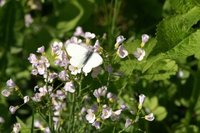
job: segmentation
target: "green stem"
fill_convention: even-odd
[[[190,104],[188,111],[187,110],[186,115],[184,121],[183,121],[185,125],[189,125],[191,121],[192,117],[192,115],[194,111],[195,106],[198,100],[199,95],[200,91],[199,87],[200,85],[200,62],[198,62],[198,69],[196,73],[194,73],[194,83],[192,93],[190,99],[189,103],[190,102],[189,106]]]
[[[75,118],[74,115],[75,117],[75,112],[76,100],[75,95],[76,97],[76,91],[73,95],[72,99],[73,103],[72,112],[72,132],[74,132],[75,123],[75,119],[74,121]]]
[[[114,33],[116,26],[116,22],[117,18],[120,8],[121,2],[117,0],[115,0],[114,7],[112,20],[111,29],[111,34],[115,34]]]
[[[33,107],[32,118],[31,129],[31,133],[33,133],[34,129],[34,116],[35,112]]]

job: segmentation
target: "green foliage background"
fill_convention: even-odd
[[[196,133],[200,132],[200,60],[200,0],[6,0],[6,4],[0,8],[0,85],[1,91],[5,86],[6,80],[12,77],[21,88],[25,94],[31,94],[36,81],[30,74],[30,65],[27,59],[30,53],[35,51],[39,46],[44,45],[47,49],[50,48],[50,43],[54,40],[59,40],[63,41],[69,38],[73,33],[77,26],[82,26],[84,30],[93,32],[102,37],[105,32],[107,35],[107,41],[102,44],[107,51],[114,51],[114,45],[116,37],[121,34],[126,37],[125,47],[131,54],[140,44],[140,35],[144,33],[150,34],[151,38],[144,48],[147,54],[145,58],[142,62],[138,62],[132,55],[126,59],[117,59],[113,62],[114,66],[124,73],[123,79],[112,79],[110,89],[117,92],[119,88],[123,88],[121,94],[128,103],[132,103],[128,99],[142,93],[148,96],[144,106],[152,111],[156,117],[156,121],[146,124],[140,123],[142,130],[153,133],[158,131],[164,133]],[[2,131],[9,131],[10,125],[16,121],[15,117],[7,111],[10,104],[16,104],[21,102],[19,98],[18,101],[15,95],[7,100],[0,95],[0,114],[6,119],[6,123],[0,127]],[[30,108],[26,106],[17,113],[24,122],[31,114]],[[26,27],[24,17],[27,13],[31,14],[34,20],[30,27]],[[30,3],[36,2],[40,3],[40,9],[34,9]],[[179,76],[180,70],[184,76]]]

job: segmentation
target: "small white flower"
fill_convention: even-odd
[[[151,113],[147,115],[146,114],[144,118],[148,121],[153,121],[155,118],[153,113]]]
[[[103,86],[99,88],[94,90],[93,94],[96,98],[100,98],[101,96],[105,96],[107,91],[107,87],[105,86]]]
[[[60,53],[63,46],[63,43],[61,42],[56,41],[54,42],[53,42],[52,46],[51,44],[52,53],[58,55]]]
[[[120,35],[116,38],[115,49],[116,49],[123,43],[126,38],[123,37],[125,36]]]
[[[3,90],[2,90],[1,94],[6,97],[10,96],[11,92],[9,90],[5,89]]]
[[[63,81],[69,80],[68,79],[68,75],[66,71],[64,70],[60,72],[59,71],[58,77]]]
[[[104,119],[108,119],[112,114],[112,109],[108,108],[104,108],[102,111],[102,113],[101,118]]]
[[[28,27],[33,23],[33,19],[31,15],[30,14],[26,14],[24,18],[25,20],[25,26]]]
[[[68,59],[67,54],[64,50],[60,50],[60,51],[55,58],[57,59],[54,61],[54,63],[55,65],[60,66],[66,68],[67,68],[68,64],[69,64],[69,60]]]
[[[95,52],[96,52],[100,51],[101,47],[100,48],[99,40],[96,40],[96,41],[93,47]]]
[[[140,94],[139,97],[139,102],[138,109],[140,110],[141,109],[145,99],[145,95],[144,94]]]
[[[9,79],[6,83],[7,87],[10,88],[15,88],[16,86],[13,80],[11,79]]]
[[[40,96],[40,97],[45,96],[47,93],[47,89],[45,85],[44,87],[40,87],[39,90],[40,94],[39,92]]]
[[[13,127],[13,132],[15,133],[19,133],[21,128],[21,127],[20,123],[15,123]]]
[[[73,36],[65,42],[65,46],[66,46],[71,43],[79,44],[83,43],[81,42],[83,41],[75,36]],[[83,34],[83,36],[84,36],[84,35]]]
[[[150,35],[144,34],[140,37],[142,38],[142,42],[141,46],[142,48],[145,44],[146,43],[147,43],[150,37],[148,36]]]
[[[0,7],[3,7],[5,5],[6,1],[7,0],[0,0]]]
[[[98,121],[94,121],[96,122],[92,123],[92,127],[93,125],[96,129],[100,129],[100,122]]]
[[[119,109],[115,111],[112,113],[115,115],[120,115],[122,111],[122,109]]]
[[[177,74],[179,78],[183,78],[184,76],[184,72],[181,70],[179,70]]]
[[[40,93],[35,93],[35,94],[32,98],[32,100],[36,102],[40,102],[41,101],[41,97],[42,97]]]
[[[82,27],[78,26],[75,31],[74,34],[74,36],[84,36],[84,33]]]
[[[118,110],[112,112],[111,119],[114,121],[119,119],[120,117],[121,111],[122,113],[122,109],[118,109]]]
[[[141,49],[142,48],[137,48],[137,50],[133,53],[134,55],[137,59],[139,61],[143,60],[143,59],[145,55],[145,50]]]
[[[38,62],[37,56],[35,54],[31,53],[28,58],[29,62],[33,65],[31,66],[36,66]]]
[[[120,58],[124,58],[128,55],[128,51],[122,46],[124,45],[120,45],[117,50],[117,53]]]
[[[65,87],[64,85],[64,90],[70,92],[70,93],[74,93],[75,92],[75,88],[73,83],[71,82],[66,82]]]
[[[0,116],[0,124],[4,123],[5,122],[4,118]]]
[[[121,104],[120,107],[123,111],[128,108],[127,107],[125,104]]]
[[[94,113],[93,114],[93,110],[89,109],[87,111],[86,119],[89,123],[93,123],[95,121],[96,117]]]
[[[85,114],[86,110],[86,108],[84,107],[82,107],[80,112],[80,116],[81,115]]]
[[[42,126],[42,125],[39,120],[35,120],[34,123],[34,127],[39,128],[43,127]]]
[[[66,98],[66,97],[65,93],[61,90],[57,90],[56,93],[56,95],[55,95],[58,99],[62,100]]]
[[[76,75],[80,73],[81,73],[81,68],[77,68],[71,65],[69,65],[69,70],[70,70],[72,75]]]
[[[125,126],[126,128],[132,124],[132,120],[128,118],[126,120]]]
[[[45,48],[46,47],[42,46],[37,49],[37,53],[44,53],[45,49]]]
[[[18,108],[18,106],[11,106],[10,105],[9,110],[11,113],[12,114],[14,114]]]
[[[45,80],[45,82],[47,82],[52,83],[55,78],[57,78],[58,74],[54,72],[52,73],[50,72],[47,77],[46,73],[44,76]]]
[[[112,102],[113,102],[117,100],[117,96],[114,94],[110,92],[107,93],[107,97],[111,103]]]
[[[38,74],[38,70],[36,69],[32,69],[31,74],[33,75],[37,75]]]
[[[44,133],[51,133],[51,131],[49,127],[47,127],[44,129]]]
[[[22,99],[24,99],[24,103],[26,103],[30,100],[29,96],[26,96]]]
[[[93,33],[89,32],[85,32],[84,38],[85,37],[87,39],[92,39],[96,37],[97,36]]]

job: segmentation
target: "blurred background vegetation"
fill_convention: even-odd
[[[17,83],[26,94],[32,93],[36,81],[35,78],[30,75],[30,65],[27,59],[30,53],[35,52],[37,48],[43,45],[48,49],[52,40],[59,40],[64,41],[71,37],[76,27],[79,26],[83,27],[84,31],[90,31],[102,37],[106,32],[107,42],[103,43],[104,47],[111,51],[115,42],[115,38],[119,35],[123,35],[127,38],[140,38],[141,34],[145,33],[150,35],[152,37],[156,37],[156,29],[157,25],[163,18],[176,13],[180,11],[174,11],[170,4],[170,0],[87,0],[5,0],[5,4],[2,0],[0,2],[0,87],[1,91],[5,87],[7,79],[12,78]],[[167,115],[160,119],[160,121],[155,121],[148,125],[148,132],[167,132],[186,133],[199,132],[200,122],[200,107],[198,103],[198,96],[195,96],[194,100],[196,101],[192,108],[189,106],[191,98],[193,98],[192,89],[199,84],[198,80],[188,71],[184,71],[185,75],[181,79],[176,75],[167,80],[151,82],[151,81],[139,82],[135,87],[140,87],[144,84],[148,84],[148,89],[144,90],[151,98],[147,100],[150,105],[158,106],[158,98],[159,100],[159,104],[166,108]],[[10,104],[21,102],[19,98],[19,102],[15,96],[6,99],[0,96],[0,114],[5,118],[6,122],[1,128],[9,127],[15,121],[15,117],[13,116],[7,111]],[[196,75],[200,75],[198,68],[198,62],[192,56],[187,58],[188,59],[181,64],[186,65],[187,63],[189,69]],[[31,115],[30,107],[26,106],[16,113],[23,119],[25,119]],[[200,28],[198,23],[195,27]],[[189,110],[190,116],[186,115]],[[186,3],[187,0],[181,0]]]

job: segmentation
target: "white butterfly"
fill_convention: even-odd
[[[101,56],[91,48],[90,48],[80,45],[74,43],[70,43],[66,45],[66,50],[69,56],[71,56],[70,63],[73,66],[78,68],[82,68],[82,69],[85,74],[89,73],[92,69],[93,68],[94,68],[102,64],[103,62],[103,60]]]

